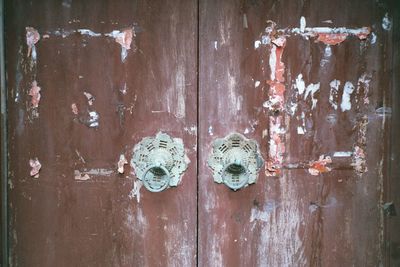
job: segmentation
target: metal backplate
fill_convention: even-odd
[[[213,171],[214,182],[223,183],[233,190],[237,190],[250,184],[255,183],[258,171],[263,164],[263,160],[259,152],[257,143],[253,140],[245,138],[243,135],[236,133],[232,133],[224,138],[216,139],[213,143],[213,148],[208,160],[208,165]]]
[[[167,134],[159,132],[155,137],[147,137],[142,139],[133,149],[133,156],[131,162],[131,166],[133,167],[138,178],[143,181],[144,186],[150,191],[154,192],[158,192],[163,190],[170,186],[176,186],[180,183],[181,176],[186,169],[189,161],[185,154],[184,147],[182,140],[178,138],[172,138]]]

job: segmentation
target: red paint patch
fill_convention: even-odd
[[[318,42],[322,42],[328,45],[336,45],[341,43],[347,39],[348,35],[347,33],[334,33],[336,34],[330,33],[319,33],[316,41]]]
[[[310,162],[310,166],[308,170],[311,175],[317,175],[331,171],[331,168],[328,167],[327,164],[332,163],[332,161],[330,157],[328,156],[321,155],[318,161],[316,161]]]
[[[37,108],[39,105],[39,104],[41,97],[40,93],[41,89],[37,84],[36,80],[35,82],[34,80],[32,83],[32,86],[29,92],[29,94],[32,98],[31,100],[31,104],[33,108]]]

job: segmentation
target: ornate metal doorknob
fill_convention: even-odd
[[[152,192],[158,192],[162,191],[170,186],[177,186],[181,180],[181,176],[186,169],[189,161],[185,154],[183,142],[180,138],[172,138],[167,134],[159,132],[155,137],[147,137],[142,139],[133,149],[133,156],[131,161],[131,165],[134,169],[137,176],[143,183],[146,189]]]
[[[258,146],[255,140],[245,138],[242,134],[234,133],[225,137],[214,141],[212,147],[213,147],[212,152],[209,156],[208,163],[209,167],[213,170],[214,181],[218,183],[223,183],[235,191],[248,185],[256,182],[258,171],[263,164],[263,159],[259,152]]]

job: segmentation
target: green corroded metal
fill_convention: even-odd
[[[171,186],[177,186],[181,179],[182,174],[186,169],[189,161],[185,153],[183,142],[180,138],[172,138],[167,134],[159,132],[155,137],[144,137],[139,143],[135,145],[131,162],[131,166],[133,167],[138,178],[142,181],[144,186],[151,192],[159,192]]]
[[[208,160],[208,165],[213,171],[214,182],[223,183],[235,191],[248,185],[256,182],[258,171],[263,164],[263,159],[260,154],[256,141],[246,138],[242,135],[237,133],[233,133],[223,138],[214,140],[212,147],[213,148]]]

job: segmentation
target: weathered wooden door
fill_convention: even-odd
[[[396,127],[398,98],[395,93],[394,71],[398,74],[398,56],[399,34],[394,35],[398,24],[399,9],[394,2],[371,1],[221,1],[206,0],[200,1],[199,48],[199,117],[199,266],[397,266],[399,258],[399,222],[390,210],[399,197],[394,188],[399,189],[399,183],[390,171],[390,166],[399,156],[389,147],[391,126]],[[256,140],[260,146],[265,163],[259,174],[256,184],[235,192],[222,185],[214,184],[207,162],[213,140],[227,135],[235,131]]]
[[[394,207],[399,201],[399,184],[397,180],[400,143],[395,137],[394,130],[400,130],[399,95],[394,88],[399,85],[399,53],[399,10],[394,1],[256,1],[183,1],[93,1],[51,0],[25,1],[5,2],[5,26],[8,104],[9,175],[8,179],[9,261],[10,266],[395,266],[399,264],[400,246],[399,220]],[[135,144],[161,131],[182,140],[189,162],[179,185],[157,193],[150,192],[143,187],[130,163]],[[208,162],[215,140],[236,133],[255,141],[264,161],[255,183],[235,191],[215,181]]]
[[[17,266],[194,266],[196,261],[196,149],[197,55],[197,4],[193,1],[62,1],[45,0],[41,1],[6,1],[6,43],[9,107],[9,213],[10,265]],[[161,130],[177,138],[182,138],[191,162],[179,187],[159,193],[151,193],[141,189],[128,163],[121,175],[117,170],[117,164],[122,154],[130,161],[133,147],[144,137],[153,135]]]

